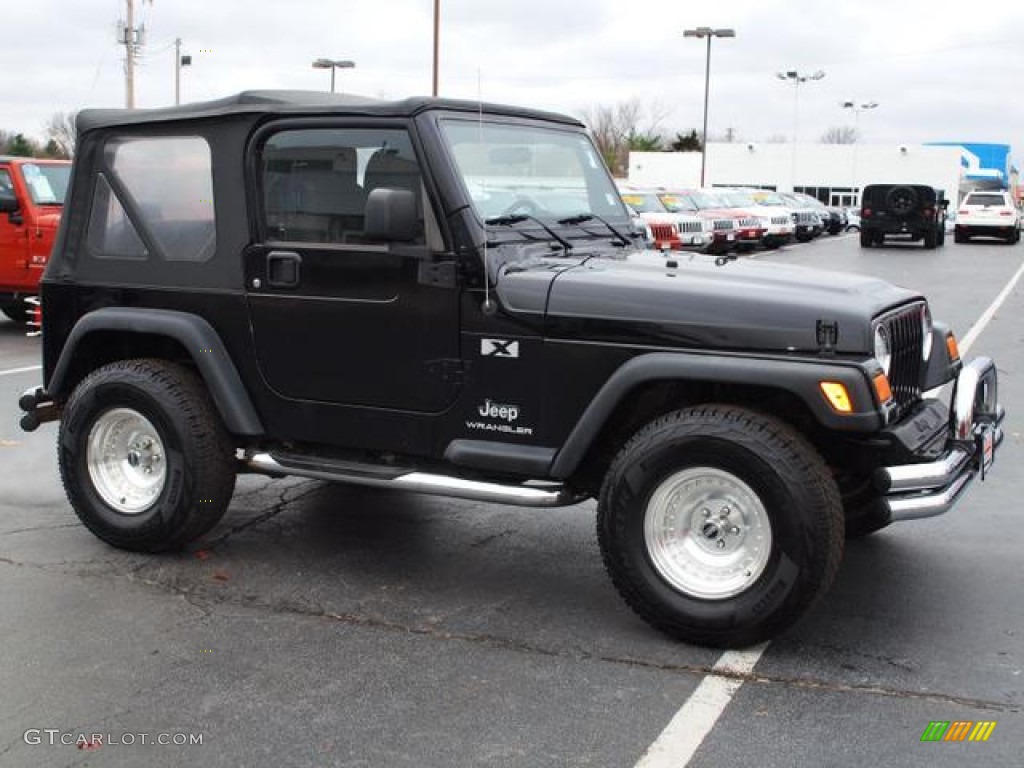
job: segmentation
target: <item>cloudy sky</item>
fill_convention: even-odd
[[[710,134],[714,139],[730,128],[738,141],[790,139],[794,130],[794,87],[774,77],[779,70],[826,71],[826,78],[800,86],[798,132],[801,141],[816,141],[828,128],[853,124],[855,115],[839,106],[843,100],[877,101],[880,106],[858,118],[863,143],[912,143],[937,140],[986,141],[1024,145],[1018,138],[1024,123],[1024,6],[1014,2],[944,5],[922,0],[621,0],[442,0],[441,94],[476,99],[479,91],[485,99],[579,114],[589,106],[638,99],[667,133],[701,126],[705,43],[682,37],[685,27],[735,27],[737,38],[713,41]],[[355,60],[356,69],[338,72],[339,90],[389,98],[430,93],[433,0],[287,0],[283,2],[227,0],[136,0],[138,20],[146,25],[147,38],[136,77],[138,107],[166,106],[174,101],[174,38],[181,37],[194,65],[183,71],[183,101],[204,100],[251,88],[328,89],[330,72],[310,67],[315,57]],[[125,15],[125,0],[31,0],[5,4],[5,43],[0,49],[0,129],[41,136],[46,119],[55,112],[124,104],[123,47],[114,44],[116,22]]]

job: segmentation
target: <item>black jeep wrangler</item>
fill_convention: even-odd
[[[946,213],[949,201],[942,198],[941,193],[929,186],[910,184],[872,184],[864,187],[861,198],[861,218],[860,243],[862,247],[882,246],[887,235],[908,235],[912,241],[923,240],[924,248],[931,249],[944,245]]]
[[[951,331],[933,320],[921,295],[869,278],[692,254],[667,257],[636,246],[629,214],[583,125],[568,117],[516,108],[446,100],[372,101],[321,94],[250,92],[223,100],[152,111],[84,111],[78,119],[78,148],[66,211],[42,288],[44,385],[21,396],[24,430],[59,418],[59,465],[70,502],[83,524],[113,546],[145,552],[183,547],[209,531],[226,512],[238,471],[315,478],[535,507],[597,499],[597,536],[610,577],[629,605],[651,624],[686,641],[721,646],[754,644],[790,624],[827,590],[841,562],[845,536],[865,535],[894,521],[942,514],[987,467],[1001,438],[996,369],[988,358],[962,364]],[[953,380],[957,391],[950,407],[922,393]]]

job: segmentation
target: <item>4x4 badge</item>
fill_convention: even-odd
[[[511,340],[487,339],[481,339],[481,356],[492,357],[519,358],[519,342]]]

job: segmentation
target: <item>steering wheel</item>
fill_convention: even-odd
[[[518,213],[523,213],[535,216],[543,212],[543,208],[530,198],[522,196],[517,196],[501,213],[502,216]]]

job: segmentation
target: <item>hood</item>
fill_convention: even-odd
[[[746,260],[730,261],[718,266],[716,260],[703,254],[673,253],[676,268],[669,268],[664,254],[647,250],[622,259],[595,257],[573,264],[558,259],[558,264],[540,261],[503,271],[498,280],[498,293],[505,306],[514,312],[546,313],[549,328],[554,335],[598,340],[715,349],[818,352],[817,329],[820,320],[838,324],[837,353],[866,354],[871,350],[871,320],[884,310],[922,297],[915,293],[871,277]]]

